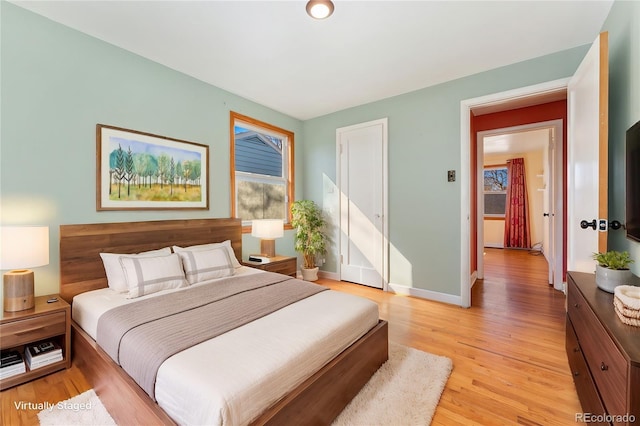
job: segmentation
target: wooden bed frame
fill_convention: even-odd
[[[186,246],[231,240],[237,259],[242,260],[242,233],[240,219],[205,219],[66,225],[60,225],[60,296],[70,303],[75,295],[108,286],[99,252],[123,253],[134,253],[167,247],[173,245]],[[256,425],[275,425],[296,424],[317,425],[330,424],[375,372],[388,358],[388,322],[380,320],[378,325],[331,361],[319,371],[267,410],[252,423]],[[72,321],[72,351],[73,363],[79,367],[116,422],[120,424],[176,424],[76,323]]]

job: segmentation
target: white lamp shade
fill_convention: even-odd
[[[47,226],[2,226],[0,229],[0,269],[4,270],[11,269],[19,269],[43,266],[49,264],[49,230]]]
[[[271,239],[280,238],[284,236],[283,227],[283,219],[262,219],[260,220],[254,220],[252,223],[252,236],[259,238],[266,239]]]

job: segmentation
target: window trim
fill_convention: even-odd
[[[507,170],[507,187],[509,183],[508,180],[508,164],[504,164],[486,165],[483,166],[483,187],[484,189],[484,173],[486,170],[505,169]],[[487,214],[483,212],[483,218],[486,220],[506,220],[506,205],[504,214]],[[488,193],[493,194],[505,194],[506,199],[507,190],[501,191],[488,191],[483,189],[483,197]],[[486,203],[485,208],[486,210]]]
[[[230,110],[230,125],[229,129],[230,147],[230,193],[231,217],[235,218],[237,213],[236,198],[236,182],[235,159],[235,129],[236,123],[240,123],[247,124],[253,127],[261,128],[274,133],[280,134],[286,138],[286,160],[286,165],[285,172],[286,198],[285,203],[287,207],[291,205],[295,200],[294,159],[294,133],[292,132]],[[292,229],[291,224],[291,209],[286,207],[285,229]],[[251,225],[242,227],[242,233],[250,233],[252,229]]]

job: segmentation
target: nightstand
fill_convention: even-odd
[[[277,255],[271,258],[270,257],[270,262],[266,263],[255,262],[246,260],[242,262],[243,265],[267,271],[278,273],[295,277],[297,276],[297,257],[281,256]]]
[[[1,350],[14,349],[24,355],[24,349],[25,345],[44,340],[52,340],[62,347],[63,360],[32,370],[28,368],[26,372],[0,380],[0,391],[63,369],[69,368],[71,364],[71,346],[70,342],[71,330],[71,306],[58,295],[36,296],[34,308],[15,312],[1,312],[0,325],[0,346]],[[56,302],[46,303],[53,298],[57,298]]]

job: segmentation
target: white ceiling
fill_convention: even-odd
[[[484,155],[497,154],[519,154],[534,151],[543,150],[549,141],[550,135],[549,136],[550,128],[539,129],[502,134],[483,137]]]
[[[12,1],[17,5],[238,95],[299,119],[305,120],[513,63],[590,43],[595,39],[614,1],[348,1],[334,0],[335,12],[328,20],[316,21],[305,15],[305,0],[275,1]]]

